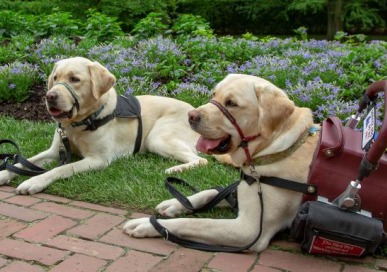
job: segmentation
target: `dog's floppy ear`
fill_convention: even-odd
[[[49,91],[53,86],[53,78],[57,67],[57,63],[55,63],[52,71],[48,78],[47,85]]]
[[[116,81],[116,80],[115,76],[111,73],[103,66],[99,63],[97,62],[93,62],[93,63],[89,65],[89,70],[90,74],[92,91],[93,95],[97,100],[112,87]]]
[[[259,126],[261,135],[266,138],[269,138],[272,133],[286,121],[288,117],[292,114],[295,109],[294,101],[291,101],[283,91],[274,85],[267,85],[263,86],[256,85],[255,90],[257,97],[259,105]]]

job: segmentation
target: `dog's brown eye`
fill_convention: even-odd
[[[70,79],[71,82],[79,82],[80,80],[80,79],[74,76],[71,76]]]
[[[57,80],[57,76],[54,76],[53,79],[55,82]]]
[[[238,105],[231,100],[227,100],[225,103],[225,106],[228,107],[235,107]]]

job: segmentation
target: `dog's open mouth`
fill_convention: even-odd
[[[227,153],[230,147],[231,137],[229,134],[228,136],[218,139],[208,139],[201,136],[198,141],[196,147],[196,149],[200,152],[207,154],[222,154]]]
[[[56,119],[67,118],[71,119],[72,115],[73,110],[71,108],[71,110],[66,112],[54,107],[50,107],[48,110],[49,114]]]

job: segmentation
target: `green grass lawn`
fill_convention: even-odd
[[[160,202],[171,197],[164,185],[164,179],[170,175],[165,174],[164,170],[178,163],[174,160],[163,158],[154,154],[146,153],[119,159],[103,170],[93,171],[79,174],[67,179],[57,180],[43,192],[76,200],[81,200],[108,206],[146,212],[152,212],[155,206]],[[22,155],[27,158],[46,149],[50,146],[53,133],[56,127],[55,123],[23,121],[19,121],[6,117],[0,117],[0,139],[12,139],[20,145]],[[200,190],[206,189],[218,186],[226,186],[239,178],[239,171],[235,168],[223,165],[208,155],[209,165],[198,167],[174,176],[184,179]],[[29,177],[19,177],[12,181],[10,185],[15,187]],[[10,145],[1,145],[0,153],[13,152]],[[185,194],[191,193],[184,188],[180,188]],[[54,166],[49,165],[46,169]]]

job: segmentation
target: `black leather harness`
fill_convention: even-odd
[[[99,110],[83,120],[78,122],[71,123],[72,127],[76,127],[84,125],[86,126],[85,130],[95,131],[100,127],[104,125],[115,118],[137,118],[139,122],[137,131],[137,135],[134,149],[133,154],[138,153],[141,147],[142,135],[142,125],[141,110],[141,106],[138,100],[135,96],[128,96],[119,95],[117,98],[117,102],[115,110],[110,114],[100,119],[97,118],[99,114],[102,110],[104,106],[102,106]]]

